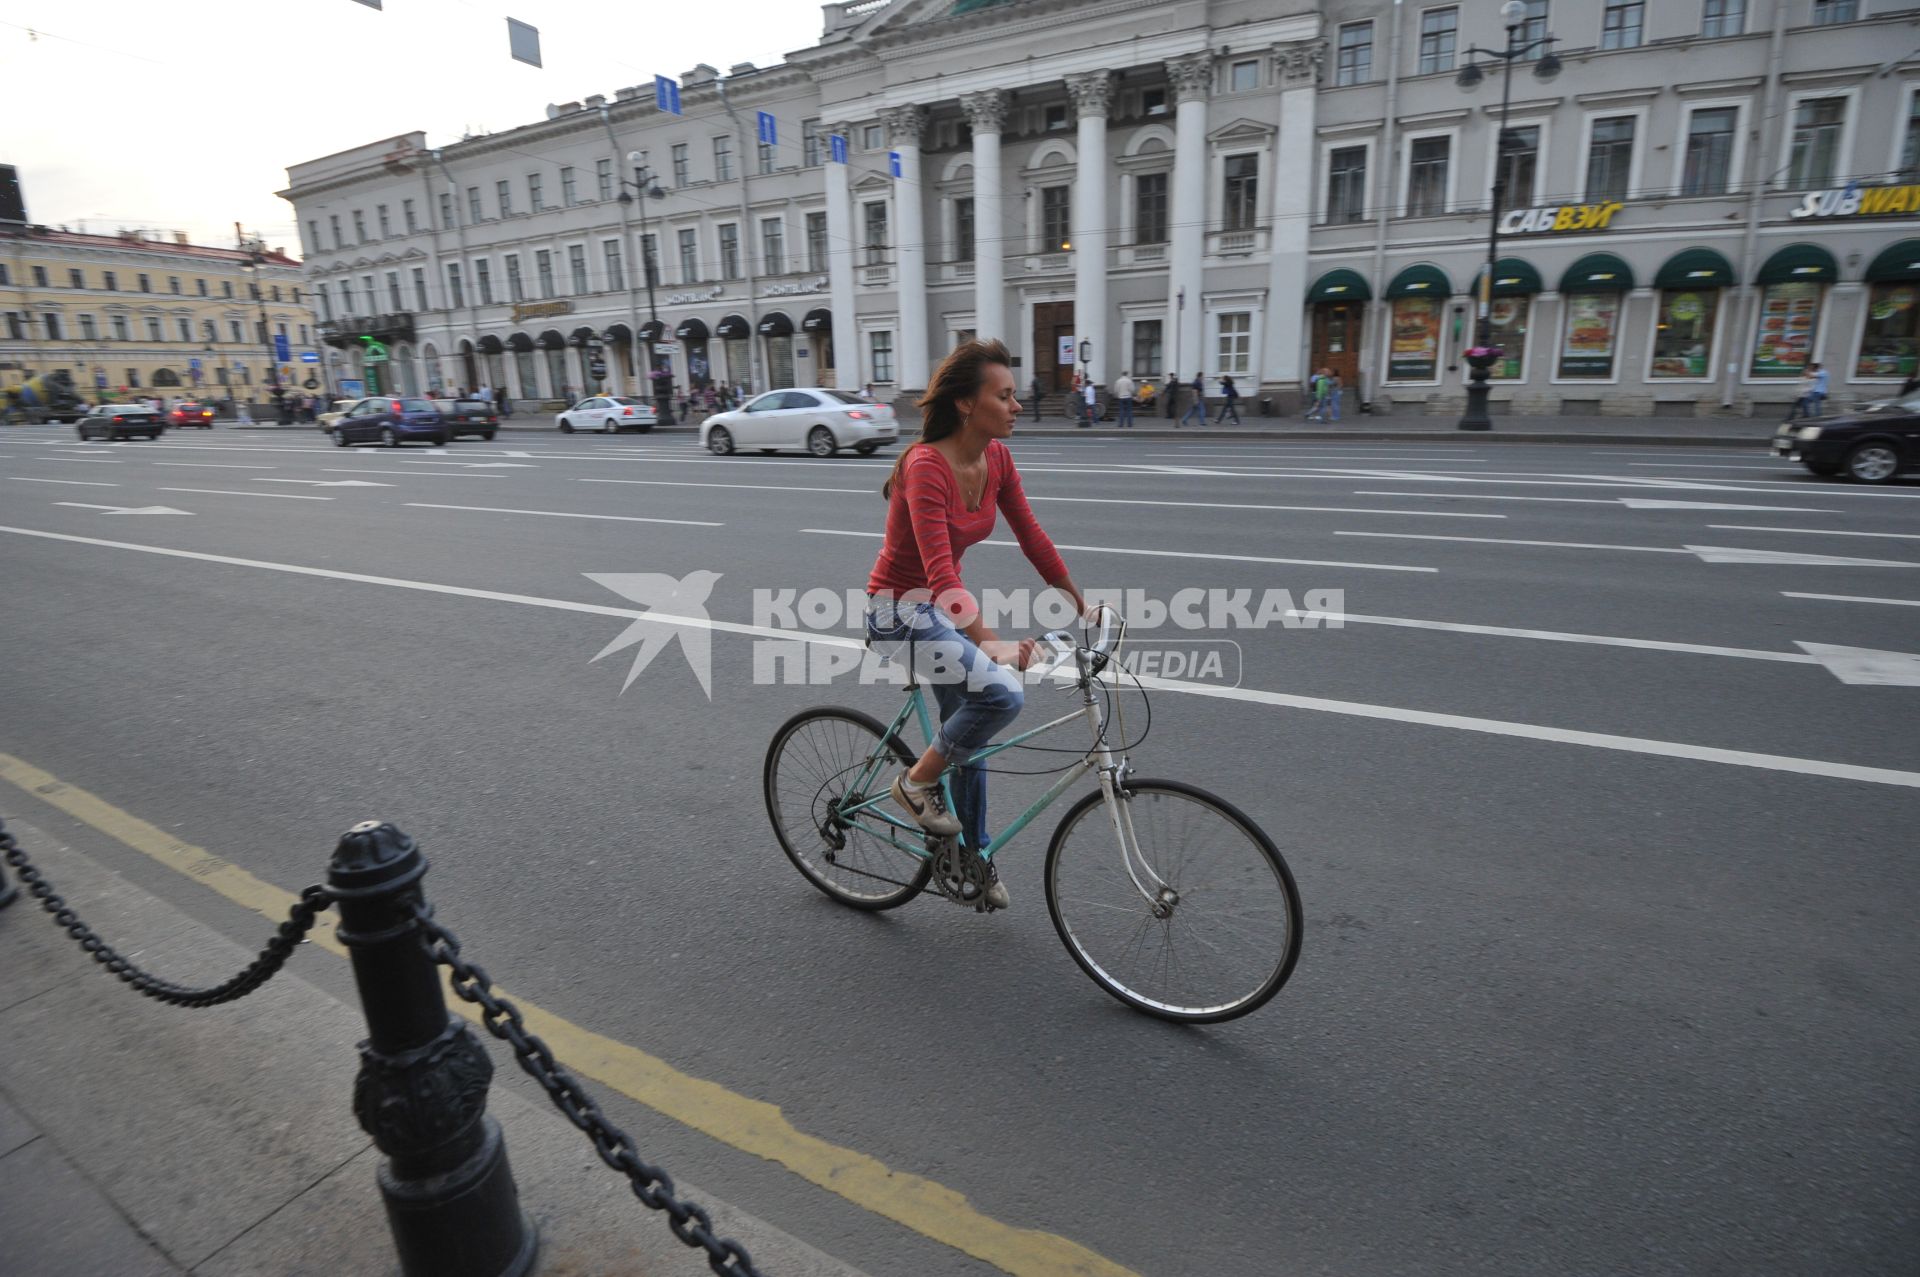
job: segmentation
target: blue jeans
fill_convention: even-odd
[[[1181,417],[1177,425],[1182,426],[1189,420],[1197,416],[1201,425],[1205,425],[1207,421],[1207,416],[1204,398],[1197,396],[1194,401]]]
[[[1118,399],[1115,405],[1117,428],[1131,427],[1133,423],[1134,401],[1130,399]]]
[[[1237,409],[1237,399],[1229,398],[1222,401],[1218,414],[1215,419],[1216,423],[1224,421],[1230,415],[1237,426],[1241,423]]]
[[[961,821],[966,844],[980,850],[990,845],[987,818],[986,771],[970,763],[972,756],[1017,717],[1024,705],[1024,689],[1018,672],[995,662],[931,603],[904,603],[877,595],[871,599],[866,619],[867,640],[879,656],[899,663],[904,657],[915,677],[930,687],[938,703],[940,723],[931,743],[955,769],[950,780],[954,815]]]

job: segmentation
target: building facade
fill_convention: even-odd
[[[773,67],[696,68],[680,78],[680,115],[659,109],[650,86],[551,107],[545,121],[432,150],[417,132],[292,167],[288,177],[322,329],[346,376],[409,392],[491,384],[529,401],[598,390],[592,351],[603,346],[606,387],[632,392],[662,369],[679,385],[870,384],[887,396],[921,389],[941,354],[967,334],[1000,336],[1016,353],[1022,390],[1063,391],[1075,376],[1234,379],[1288,411],[1310,371],[1329,365],[1377,411],[1457,411],[1487,245],[1501,84],[1498,68],[1472,92],[1454,82],[1469,45],[1505,47],[1497,6],[1353,0],[1277,5],[1249,0],[858,0],[826,6],[822,40]],[[1524,1],[1527,34],[1555,35],[1564,70],[1547,84],[1516,63],[1505,156],[1507,196],[1489,314],[1500,346],[1496,411],[1751,411],[1785,401],[1807,361],[1827,363],[1839,394],[1866,394],[1913,371],[1920,251],[1901,238],[1915,193],[1920,59],[1883,56],[1920,45],[1920,11],[1867,0]]]
[[[91,401],[147,393],[164,395],[220,394],[264,400],[276,375],[284,386],[315,379],[318,364],[301,363],[300,351],[313,351],[317,336],[301,263],[260,243],[236,250],[189,244],[183,235],[155,239],[138,230],[99,236],[22,223],[0,225],[0,387],[13,387],[40,375],[65,371],[78,392]],[[275,364],[275,336],[287,338],[289,361]]]

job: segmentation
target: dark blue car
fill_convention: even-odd
[[[422,442],[441,446],[449,442],[448,420],[426,399],[377,397],[364,400],[335,422],[332,436],[337,446],[371,442],[397,447],[406,442]]]

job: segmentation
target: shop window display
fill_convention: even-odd
[[[1527,296],[1493,297],[1489,310],[1490,344],[1503,350],[1501,357],[1489,370],[1489,378],[1497,380],[1519,380],[1523,375],[1526,345],[1532,298]]]
[[[1763,294],[1760,319],[1749,371],[1753,377],[1799,377],[1809,360],[1820,311],[1822,285],[1810,282],[1789,282],[1768,285]]]
[[[1565,297],[1566,320],[1558,370],[1558,377],[1607,379],[1613,376],[1622,294],[1616,292],[1571,293]]]
[[[1670,289],[1660,292],[1651,373],[1652,378],[1705,378],[1711,376],[1711,360],[1720,294],[1718,289]]]
[[[1392,305],[1391,340],[1388,379],[1392,381],[1432,381],[1437,379],[1442,309],[1442,299],[1433,297],[1404,297],[1395,299]]]
[[[1904,282],[1877,284],[1872,289],[1868,304],[1868,316],[1854,370],[1855,377],[1904,378],[1913,375],[1917,366],[1916,356],[1920,351],[1920,285]]]

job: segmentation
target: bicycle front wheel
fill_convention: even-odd
[[[884,740],[886,729],[874,718],[849,708],[821,708],[800,712],[781,726],[770,745],[764,767],[764,791],[768,813],[783,851],[804,876],[826,895],[858,909],[881,910],[897,907],[920,893],[931,873],[930,861],[897,847],[888,836],[905,840],[913,835],[870,817],[841,818],[845,805],[886,793],[897,771],[911,765],[914,758],[897,736]]]
[[[1139,875],[1152,900],[1134,882],[1101,792],[1086,795],[1064,816],[1049,845],[1044,884],[1052,922],[1077,963],[1099,986],[1130,1007],[1165,1019],[1198,1023],[1234,1019],[1261,1007],[1284,985],[1298,959],[1303,923],[1299,893],[1285,861],[1265,833],[1236,808],[1198,788],[1171,781],[1133,780],[1115,795],[1123,825],[1130,822],[1146,870]]]

